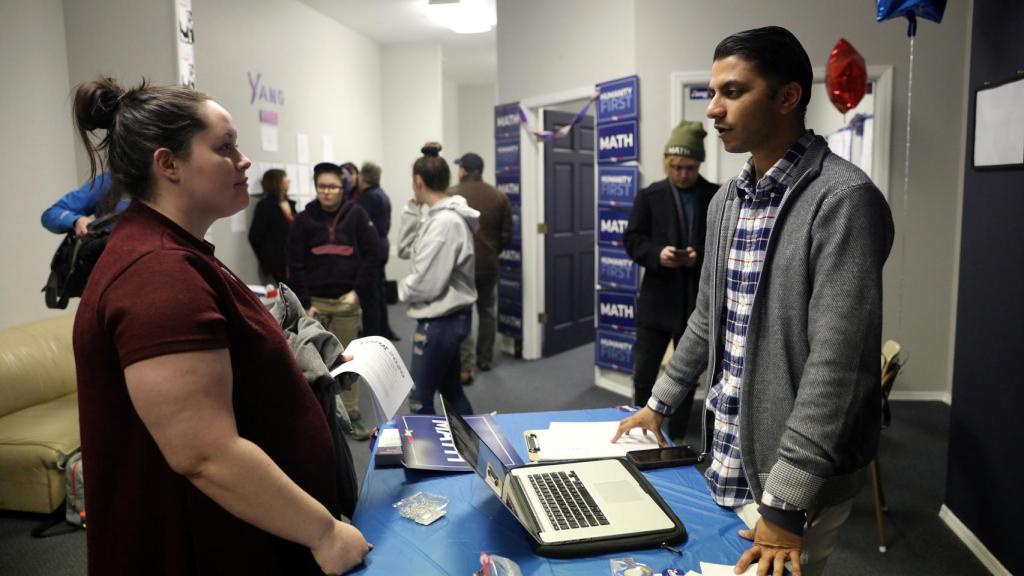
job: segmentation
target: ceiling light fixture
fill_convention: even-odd
[[[428,17],[437,24],[446,27],[459,34],[470,34],[488,32],[496,23],[496,15],[494,6],[480,0],[428,0],[426,8]]]

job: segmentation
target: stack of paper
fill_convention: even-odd
[[[391,341],[382,337],[372,336],[354,340],[345,348],[344,354],[352,356],[352,360],[342,364],[331,371],[331,376],[336,378],[343,373],[353,373],[360,376],[360,382],[371,390],[375,415],[379,426],[393,419],[412,389],[413,381],[402,359]]]
[[[700,562],[702,572],[698,572],[690,570],[685,573],[678,569],[669,569],[656,574],[655,576],[738,576],[734,574],[734,565],[721,565],[704,562]],[[756,562],[751,565],[739,576],[752,576],[756,575],[757,569],[757,564]]]
[[[618,430],[619,421],[605,422],[552,422],[548,429],[526,431],[527,445],[531,454],[531,459],[536,461],[540,460],[551,461],[625,456],[627,452],[655,448],[659,446],[653,434],[644,435],[641,430],[635,429],[629,434],[623,436],[615,443],[610,442]]]

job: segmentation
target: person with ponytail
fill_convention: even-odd
[[[246,171],[252,163],[237,147],[237,133],[229,113],[208,96],[187,87],[142,85],[126,90],[109,77],[79,85],[74,96],[74,121],[89,154],[93,174],[101,158],[115,185],[132,197],[88,281],[76,316],[73,335],[84,468],[88,470],[88,574],[340,574],[360,564],[371,547],[357,528],[340,521],[333,440],[322,412],[274,318],[241,280],[214,256],[214,246],[203,239],[214,222],[243,210],[249,201]]]
[[[258,259],[260,273],[267,279],[272,280],[275,284],[287,281],[286,245],[289,231],[296,214],[296,202],[288,198],[290,181],[284,170],[274,168],[264,172],[261,181],[263,196],[256,206],[248,236],[249,241]]]
[[[421,414],[435,414],[434,396],[437,391],[462,414],[472,414],[472,407],[462,388],[459,378],[461,370],[460,347],[470,331],[472,305],[477,299],[474,268],[474,234],[479,224],[479,212],[469,207],[464,197],[447,195],[451,172],[444,158],[440,157],[441,145],[432,141],[421,149],[422,155],[413,165],[413,196],[404,207],[401,222],[398,256],[412,261],[412,272],[398,282],[399,299],[409,305],[408,315],[418,321],[414,337],[411,374],[415,384],[409,400],[411,411]]]

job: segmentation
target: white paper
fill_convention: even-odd
[[[263,151],[268,152],[278,152],[278,128],[276,125],[260,123],[261,133],[261,146]]]
[[[245,232],[247,229],[247,210],[241,210],[231,216],[230,220],[231,222],[231,232]]]
[[[329,162],[334,162],[334,140],[332,135],[324,135],[323,140],[322,161]]]
[[[295,191],[295,195],[305,198],[312,195],[312,191],[311,172],[309,166],[303,165],[297,165],[296,170],[297,174],[296,179],[292,181],[293,190]]]
[[[253,196],[262,194],[262,187],[261,185],[262,173],[260,164],[253,162],[246,174],[248,179],[248,193]]]
[[[734,572],[734,565],[723,565],[704,562],[700,562],[701,568],[701,574],[704,576],[736,576]],[[742,573],[741,576],[754,576],[757,572],[757,563],[755,562],[748,566],[747,570]]]
[[[860,161],[859,166],[870,178],[875,179],[872,173],[873,167],[873,118],[869,117],[864,120],[861,140]]]
[[[298,166],[295,164],[286,164],[285,169],[286,174],[291,183],[291,186],[297,186],[298,176]]]
[[[296,159],[299,164],[309,164],[309,144],[308,135],[299,132],[296,136]]]
[[[833,153],[847,161],[851,161],[852,151],[852,130],[844,128],[826,136],[827,141],[830,149]]]
[[[563,460],[625,456],[628,451],[658,448],[659,446],[653,434],[643,435],[642,431],[634,429],[630,434],[624,435],[615,443],[610,442],[618,429],[619,421],[605,422],[552,422],[547,430],[534,430],[535,439],[540,451],[540,455],[543,460]]]
[[[354,373],[360,375],[360,382],[372,392],[373,403],[378,425],[382,425],[391,420],[398,411],[409,394],[413,386],[413,381],[401,357],[391,341],[382,337],[373,336],[353,340],[343,352],[354,357],[351,361],[346,362],[331,371],[331,376],[336,377],[344,373]]]
[[[976,106],[974,144],[974,166],[1018,165],[1024,163],[1024,106],[1020,106],[1024,99],[1024,78],[998,87],[977,91]]]

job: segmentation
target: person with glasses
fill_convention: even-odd
[[[306,205],[305,210],[296,216],[289,234],[287,249],[289,284],[310,317],[316,318],[346,346],[359,335],[362,318],[359,296],[370,294],[375,288],[375,276],[379,258],[379,238],[365,210],[355,203],[341,201],[352,185],[341,167],[332,163],[324,162],[313,167],[317,198]],[[357,440],[368,440],[370,431],[363,422],[358,404],[358,389],[355,383],[343,395],[343,402],[352,423],[351,436]]]

